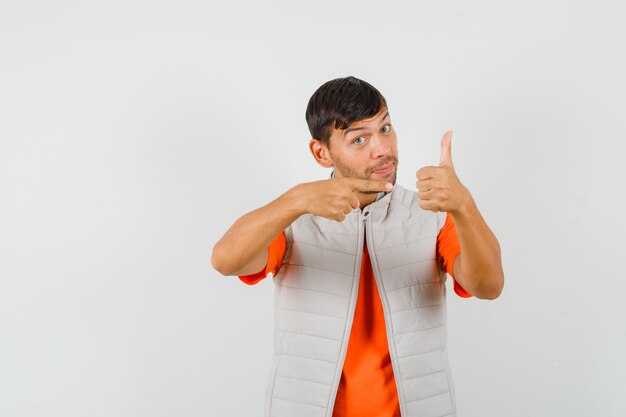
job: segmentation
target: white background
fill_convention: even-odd
[[[13,417],[188,416],[261,416],[271,354],[273,321],[273,284],[270,279],[252,287],[211,269],[211,248],[237,218],[275,198],[298,183],[327,178],[329,171],[316,165],[307,148],[309,134],[303,114],[310,96],[323,82],[352,74],[373,84],[385,95],[398,136],[400,185],[414,189],[417,168],[438,164],[442,132],[453,129],[452,156],[459,178],[468,187],[502,247],[506,286],[498,300],[460,299],[448,286],[450,359],[456,387],[459,417],[626,416],[626,294],[624,242],[626,204],[623,190],[626,117],[626,66],[624,50],[626,7],[623,2],[521,1],[377,1],[242,2],[185,1],[0,1],[0,415]]]

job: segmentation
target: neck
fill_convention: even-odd
[[[378,193],[368,194],[358,192],[354,194],[356,194],[358,199],[359,199],[360,207],[363,208],[376,201],[376,200]]]

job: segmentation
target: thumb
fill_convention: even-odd
[[[446,165],[453,166],[451,152],[451,143],[452,131],[448,130],[444,134],[441,140],[441,156],[439,166]]]

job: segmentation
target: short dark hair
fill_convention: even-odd
[[[333,128],[342,130],[348,128],[353,122],[376,115],[383,108],[387,108],[386,99],[376,88],[367,82],[351,76],[338,78],[328,81],[319,87],[311,97],[308,103],[305,116],[312,137],[319,140],[328,147]]]

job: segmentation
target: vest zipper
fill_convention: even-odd
[[[393,330],[391,326],[391,315],[388,302],[383,288],[381,274],[374,249],[371,222],[371,216],[368,216],[364,226],[367,237],[368,250],[380,299],[383,307],[384,317],[386,328],[386,333],[393,374],[398,396],[400,411],[400,415],[406,415],[404,393],[398,373],[399,366],[397,358],[395,342],[393,339]]]

